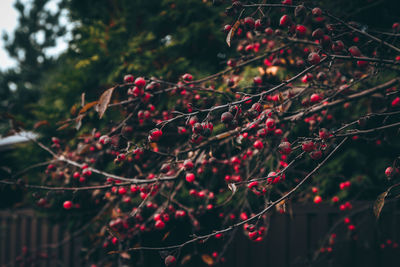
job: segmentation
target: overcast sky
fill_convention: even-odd
[[[17,24],[17,20],[18,16],[17,11],[13,8],[13,4],[14,0],[0,0],[0,33],[2,37],[4,31],[11,33],[16,26]],[[0,44],[1,47],[0,52],[0,68],[3,70],[15,64],[8,56],[5,50],[4,49],[4,43],[1,37]]]
[[[13,4],[16,0],[0,0],[0,37],[2,37],[4,31],[11,34],[16,27],[18,22],[18,12],[14,9]],[[9,58],[7,53],[4,48],[4,43],[2,38],[0,38],[0,69],[3,70],[16,65],[16,62]],[[57,41],[57,46],[45,52],[50,55],[54,55],[59,53],[66,49],[67,43],[64,38]],[[58,0],[52,0],[46,7],[52,10],[56,8]],[[66,16],[61,18],[61,23],[66,23]],[[22,3],[29,3],[31,0],[23,0]]]

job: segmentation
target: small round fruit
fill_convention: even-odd
[[[185,179],[186,177],[186,181],[190,183],[194,182],[195,178],[195,175],[192,173],[187,173]]]
[[[317,195],[316,197],[315,195],[314,202],[314,203],[318,204],[322,202],[322,200],[321,196]]]
[[[289,26],[290,26],[292,22],[290,17],[287,15],[283,15],[280,19],[280,26],[284,27]]]
[[[321,60],[321,58],[318,53],[313,52],[311,53],[310,53],[308,57],[308,61],[313,65],[319,64]]]
[[[224,112],[221,116],[221,122],[227,124],[231,123],[233,119],[233,117],[232,113],[228,112]]]
[[[134,84],[139,88],[143,88],[146,84],[146,82],[144,78],[143,77],[139,77],[135,80]]]
[[[63,203],[63,205],[64,209],[69,210],[71,209],[73,205],[72,201],[68,201],[70,200],[66,201]]]
[[[161,130],[157,128],[153,129],[150,133],[150,134],[148,138],[150,142],[156,142],[161,138],[162,134],[163,134]]]
[[[177,261],[175,257],[171,255],[170,255],[166,257],[164,262],[166,267],[171,267],[176,266]]]
[[[124,78],[124,82],[127,83],[133,83],[134,81],[134,76],[129,74],[130,75],[125,75]]]

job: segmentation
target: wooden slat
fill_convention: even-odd
[[[307,214],[299,214],[295,213],[293,219],[290,219],[290,237],[289,241],[290,257],[290,266],[305,266],[304,260],[304,256],[307,255],[307,235],[308,231],[307,226]]]
[[[249,261],[254,265],[258,264],[260,266],[267,266],[267,259],[268,255],[267,242],[269,235],[267,234],[261,242],[256,242],[248,240],[247,243],[247,248],[243,252],[247,253],[248,257],[247,255],[248,261]]]
[[[52,266],[56,266],[60,261],[61,260],[61,256],[59,252],[59,249],[51,249],[52,260],[50,261],[50,265]],[[59,230],[60,226],[58,225],[53,225],[51,229],[51,241],[49,241],[53,244],[57,243],[59,238]]]
[[[63,254],[64,262],[65,266],[73,266],[73,260],[71,258],[71,248],[70,243],[63,245]],[[67,233],[65,233],[64,238],[68,236],[70,235]]]
[[[48,244],[50,244],[51,240],[51,235],[50,237],[51,229],[51,225],[46,221],[45,220],[42,224],[42,240],[41,245],[44,246]],[[42,251],[47,254],[47,258],[44,262],[44,266],[49,267],[50,267],[50,263],[52,255],[52,250],[48,248],[47,248]]]
[[[14,262],[15,262],[17,255],[17,251],[16,253],[17,247],[17,241],[16,243],[17,237],[17,220],[16,216],[12,216],[10,220],[9,221],[10,225],[9,223],[10,239],[9,238],[10,249],[9,247],[10,255],[10,260]]]
[[[6,240],[6,229],[7,219],[6,217],[2,217],[1,219],[0,217],[0,264],[2,264],[2,265],[6,263],[6,249],[7,245]]]
[[[269,237],[273,247],[270,246],[272,257],[269,258],[269,266],[285,266],[285,253],[284,249],[286,245],[285,243],[286,239],[285,234],[286,236],[285,229],[285,216],[278,214],[271,218],[271,228],[269,233]]]
[[[30,245],[29,247],[32,252],[37,248],[38,231],[38,219],[35,217],[34,216],[31,220],[30,231]]]
[[[247,244],[248,240],[245,240],[248,238],[241,233],[241,229],[239,229],[239,232],[235,241],[234,239],[235,245],[234,256],[236,259],[235,266],[239,267],[240,266],[245,266],[246,264],[246,257],[243,252],[248,247]]]
[[[72,258],[75,259],[73,266],[79,267],[81,266],[80,253],[80,249],[82,245],[82,237],[78,237],[73,240],[73,246],[72,251],[73,249],[73,254]]]

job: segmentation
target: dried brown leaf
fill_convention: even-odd
[[[182,259],[181,261],[181,265],[183,265],[190,261],[191,257],[191,255],[189,254],[187,255],[185,255]]]
[[[79,114],[75,120],[76,122],[76,127],[75,125],[76,130],[79,130],[82,125],[82,119],[84,118],[85,114],[80,114],[80,116]]]
[[[227,36],[226,41],[229,47],[231,46],[231,41],[234,35],[234,34],[238,28],[240,24],[240,21],[239,20],[235,22],[235,23],[229,32]]]
[[[124,252],[120,253],[121,258],[128,259],[132,258],[131,257],[129,253],[127,252]]]
[[[81,106],[84,107],[85,105],[85,93],[82,93],[81,98]]]
[[[89,144],[81,144],[83,145],[78,145],[77,153],[80,155],[84,154],[85,153],[90,150],[90,146],[92,145]]]
[[[205,262],[207,265],[212,266],[214,264],[214,260],[213,259],[210,255],[206,254],[203,254],[201,257],[204,263]]]
[[[40,121],[34,124],[34,129],[36,129],[40,127],[45,125],[49,125],[49,122],[47,120],[44,120]]]
[[[96,107],[96,110],[99,114],[99,118],[102,118],[110,102],[112,96],[113,90],[114,92],[115,87],[112,87],[105,91],[101,96]]]
[[[164,237],[163,235],[162,241],[164,241],[167,237],[168,239],[168,237],[170,234],[170,232],[166,232],[168,233],[165,233]]]
[[[384,191],[386,192],[381,193],[378,197],[374,204],[373,210],[376,217],[378,219],[383,208],[385,201],[386,196],[388,195],[388,191]]]
[[[70,114],[73,116],[75,116],[77,111],[77,104],[76,104],[72,106],[70,110]]]
[[[286,211],[286,199],[283,199],[283,200],[279,202],[276,206],[276,210],[278,211],[283,210],[285,213]]]
[[[69,127],[70,125],[70,123],[67,123],[57,128],[57,131],[60,131],[65,129]]]
[[[232,195],[236,193],[237,189],[237,187],[234,183],[230,183],[229,182],[228,187],[232,192]]]
[[[87,111],[91,108],[98,104],[98,101],[94,101],[89,103],[88,103],[84,106],[83,107],[79,112],[79,114],[81,114]]]

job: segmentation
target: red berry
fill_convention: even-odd
[[[227,65],[230,67],[235,67],[236,65],[236,61],[234,59],[230,59],[227,61]]]
[[[259,150],[260,150],[264,147],[263,143],[259,140],[255,141],[253,145],[254,147],[255,148]]]
[[[90,169],[86,168],[82,171],[82,175],[86,177],[88,177],[92,175],[92,171]]]
[[[155,223],[155,228],[159,230],[161,230],[165,227],[165,223],[161,220],[157,220]]]
[[[224,26],[224,30],[227,34],[232,28],[232,26],[228,24]]]
[[[308,61],[313,65],[319,64],[321,59],[318,53],[312,52],[314,53],[310,53],[308,57]]]
[[[195,175],[192,173],[187,173],[186,176],[186,181],[190,183],[194,182],[195,178]]]
[[[169,172],[171,168],[170,164],[166,163],[165,163],[161,166],[160,171],[163,173],[167,173]]]
[[[287,155],[291,153],[292,149],[291,150],[291,146],[289,142],[282,142],[279,146],[278,148],[281,154]]]
[[[134,83],[138,88],[143,88],[146,84],[146,82],[144,78],[143,77],[140,77],[136,78],[136,79]]]
[[[258,238],[259,235],[257,231],[252,231],[254,232],[249,232],[248,235],[250,240],[254,240]]]
[[[311,95],[310,100],[311,103],[316,103],[321,101],[322,99],[322,98],[319,94],[315,94],[315,93]]]
[[[339,52],[343,50],[344,48],[344,43],[340,40],[337,41],[332,44],[332,50],[335,52]]]
[[[255,26],[255,22],[253,18],[251,17],[247,17],[244,19],[244,23],[249,29],[253,29]]]
[[[171,255],[170,255],[166,257],[164,262],[166,267],[171,267],[176,266],[177,261],[175,257]]]
[[[392,107],[395,107],[400,105],[400,97],[396,97],[391,103]]]
[[[304,83],[305,83],[309,82],[313,80],[313,75],[310,73],[308,73],[302,77],[301,81]]]
[[[385,173],[386,177],[391,178],[393,177],[394,173],[394,168],[392,167],[387,167],[385,171]]]
[[[314,201],[314,203],[318,204],[322,202],[322,198],[318,195],[319,196],[315,196]]]
[[[318,192],[318,188],[316,187],[312,187],[312,191],[313,193],[317,193]]]
[[[329,137],[329,132],[324,128],[322,128],[319,132],[319,137],[324,140],[328,139]]]
[[[396,32],[400,31],[400,23],[396,22],[397,23],[393,23],[392,28],[395,32]]]
[[[316,7],[317,8],[312,9],[312,13],[314,16],[318,16],[318,17],[322,15],[322,10],[320,8]]]
[[[124,78],[124,82],[127,83],[133,83],[134,79],[134,76],[129,74],[130,75],[125,75]]]
[[[127,191],[125,187],[119,187],[118,192],[118,194],[123,195],[124,195],[128,192]]]
[[[257,76],[258,77],[254,77],[253,81],[255,85],[260,86],[262,84],[262,80],[261,77]]]
[[[310,157],[315,160],[320,160],[318,159],[322,158],[322,151],[320,150],[316,150],[310,153]]]
[[[188,81],[192,81],[193,80],[193,76],[191,74],[187,73],[183,75],[182,78],[183,80]]]
[[[271,118],[268,118],[266,121],[266,125],[268,128],[269,129],[273,129],[275,125],[275,120]]]
[[[175,218],[177,219],[182,218],[186,216],[186,212],[183,210],[176,210],[175,214]]]
[[[366,68],[364,67],[368,66],[369,63],[366,61],[357,61],[357,66],[361,68]]]
[[[257,19],[255,22],[255,26],[256,30],[258,30],[262,29],[263,24],[261,20],[262,19]]]
[[[315,148],[315,144],[311,141],[306,141],[308,142],[304,142],[302,145],[302,147],[303,151],[308,152],[310,152],[314,150]]]
[[[185,169],[185,170],[189,170],[193,169],[194,165],[192,161],[188,159],[189,160],[185,160],[183,164],[183,165]]]
[[[295,13],[294,11],[296,17],[302,16],[305,15],[307,10],[306,9],[304,5],[298,5],[297,7],[296,5],[295,11]]]
[[[221,122],[227,124],[231,123],[233,119],[233,117],[232,113],[228,112],[224,112],[221,116]]]
[[[301,25],[297,25],[296,28],[297,34],[300,36],[304,36],[306,34],[307,28],[305,26]]]
[[[157,128],[153,129],[150,133],[150,134],[148,138],[150,142],[156,142],[161,138],[162,134],[163,134],[161,130]]]
[[[99,142],[104,145],[108,144],[111,140],[107,135],[104,135],[99,138]]]
[[[362,55],[361,52],[357,46],[353,46],[348,49],[348,50],[352,56],[359,57]]]
[[[321,81],[325,81],[327,77],[327,76],[324,72],[320,72],[318,73],[316,79],[317,77],[317,80]]]
[[[64,209],[68,210],[72,208],[73,205],[72,201],[65,201],[63,204]]]
[[[290,26],[292,22],[290,17],[287,15],[283,15],[280,19],[280,26],[284,27],[286,26]]]
[[[265,29],[264,32],[265,32],[267,36],[271,36],[274,32],[272,28],[269,27]]]
[[[332,199],[332,202],[337,203],[339,200],[340,199],[336,196],[335,195]]]
[[[324,35],[324,33],[322,29],[318,28],[319,29],[314,30],[312,34],[312,37],[315,39],[319,39],[323,37]]]
[[[292,0],[283,0],[282,3],[282,4],[287,5],[292,5],[293,4]]]

